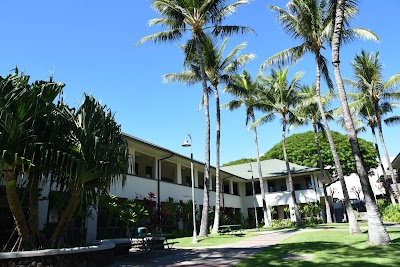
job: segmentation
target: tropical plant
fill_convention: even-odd
[[[191,45],[194,46],[198,59],[203,91],[203,99],[205,114],[206,134],[204,184],[203,209],[199,236],[207,236],[208,224],[209,191],[210,175],[210,128],[209,101],[207,81],[203,56],[202,42],[200,41],[204,38],[206,29],[211,31],[211,35],[217,37],[223,37],[231,35],[235,33],[244,33],[253,31],[250,28],[241,26],[228,26],[222,25],[223,20],[228,16],[236,12],[238,6],[249,3],[249,0],[242,0],[226,5],[225,0],[202,0],[198,1],[186,0],[153,0],[151,6],[162,18],[150,19],[149,26],[158,25],[168,29],[163,31],[144,37],[137,42],[137,44],[143,43],[147,41],[164,42],[176,41],[182,37],[184,33],[188,31],[192,34],[192,40]]]
[[[218,87],[221,84],[226,84],[231,76],[235,74],[238,69],[254,58],[254,54],[246,54],[240,55],[240,52],[245,48],[246,44],[244,43],[237,45],[224,59],[223,54],[224,50],[229,39],[225,39],[219,48],[218,48],[216,43],[210,38],[205,38],[202,40],[203,48],[203,56],[206,74],[208,82],[211,84],[209,90],[215,93],[216,107],[216,186],[215,190],[216,194],[216,200],[214,220],[212,233],[217,233],[219,228],[220,200],[220,144],[221,132],[220,101]],[[164,81],[171,82],[176,81],[186,84],[190,84],[201,81],[200,69],[198,62],[198,58],[195,52],[189,50],[184,47],[186,54],[185,65],[191,69],[182,73],[168,74],[164,76]]]
[[[253,80],[250,75],[247,71],[243,71],[243,74],[234,76],[231,81],[224,89],[224,91],[229,93],[236,97],[237,99],[231,101],[223,106],[233,110],[240,108],[241,106],[245,106],[246,110],[246,115],[245,126],[249,125],[248,124],[250,120],[253,125],[256,121],[255,114],[254,112],[261,107],[258,103],[258,97],[263,86],[263,77],[260,72],[254,80]],[[269,214],[268,208],[266,204],[265,194],[264,183],[261,166],[258,142],[257,127],[252,127],[254,134],[254,138],[256,150],[256,158],[261,192],[262,200],[263,213],[264,217],[265,227],[269,227],[269,219],[268,212]]]
[[[368,125],[370,127],[376,144],[376,138],[375,129],[377,127],[382,147],[383,148],[393,183],[392,188],[397,196],[400,196],[400,192],[397,183],[397,174],[393,169],[386,146],[383,134],[382,123],[382,116],[383,116],[391,112],[394,106],[393,100],[400,100],[400,92],[396,88],[400,81],[400,73],[394,74],[389,80],[384,81],[382,76],[382,65],[379,61],[379,53],[369,53],[368,56],[363,49],[360,54],[355,56],[354,60],[352,63],[355,79],[356,80],[344,80],[356,90],[357,95],[355,104],[357,104],[357,109],[362,116],[367,120]],[[382,167],[383,167],[379,152],[377,148],[378,158]],[[386,180],[387,178],[386,171],[382,168]],[[396,118],[387,118],[392,122],[396,120]]]
[[[122,134],[120,126],[115,122],[114,115],[107,107],[102,105],[91,96],[85,96],[85,99],[81,105],[76,111],[64,105],[60,112],[69,123],[70,139],[71,146],[69,152],[74,158],[74,166],[72,166],[74,172],[69,174],[68,180],[64,182],[65,186],[60,188],[68,193],[68,201],[66,206],[61,215],[57,225],[50,239],[50,247],[59,247],[62,243],[62,235],[66,230],[71,219],[77,207],[82,200],[89,204],[96,200],[100,194],[105,194],[113,182],[120,181],[124,184],[128,164],[127,153],[127,144],[122,138]]]
[[[345,204],[348,214],[352,214],[351,205],[348,197],[348,193],[342,172],[340,163],[330,130],[322,103],[320,85],[321,73],[329,88],[333,88],[333,84],[329,76],[327,64],[327,60],[321,53],[325,43],[329,43],[332,36],[334,17],[330,3],[337,0],[328,1],[324,0],[291,0],[287,5],[288,12],[277,6],[270,6],[270,9],[278,13],[278,21],[285,29],[285,31],[295,39],[303,42],[298,46],[281,51],[265,61],[262,66],[263,67],[273,64],[295,63],[303,57],[307,53],[311,53],[314,55],[316,64],[316,82],[315,82],[317,98],[316,97],[320,112],[335,160],[335,165],[343,191]],[[360,28],[346,29],[341,42],[348,42],[357,37],[376,40],[377,36],[369,30]],[[349,217],[350,232],[356,234],[361,233],[355,217],[351,215]],[[346,22],[357,14],[357,9],[350,8],[343,10],[346,14],[345,20]]]
[[[286,165],[291,196],[292,210],[293,208],[295,214],[291,213],[291,217],[292,221],[295,221],[298,226],[302,225],[301,219],[297,204],[293,181],[290,168],[285,144],[287,128],[290,122],[295,120],[295,115],[293,111],[294,107],[298,104],[299,100],[297,92],[300,86],[299,81],[304,74],[301,72],[297,72],[289,83],[287,79],[288,68],[283,69],[279,68],[276,70],[272,69],[270,75],[266,79],[267,81],[265,89],[261,93],[258,100],[263,109],[266,114],[256,121],[253,126],[257,126],[261,123],[271,122],[277,114],[281,116],[282,130],[282,145],[284,157]]]
[[[340,71],[340,46],[345,39],[346,35],[345,25],[349,24],[348,15],[345,10],[357,10],[357,1],[347,0],[332,0],[332,9],[335,15],[334,20],[334,27],[331,45],[332,49],[332,62],[334,70],[336,84],[343,113],[344,120],[353,155],[356,163],[357,172],[359,177],[365,199],[368,216],[368,241],[373,244],[380,245],[386,245],[390,243],[390,238],[383,223],[375,200],[371,194],[371,186],[369,182],[368,175],[363,163],[363,158],[352,119],[342,78]]]
[[[314,135],[315,143],[317,151],[321,179],[322,181],[325,201],[326,221],[328,223],[332,223],[332,218],[331,209],[327,194],[326,185],[327,181],[329,184],[330,179],[326,175],[324,169],[324,163],[322,159],[320,144],[318,134],[319,131],[325,132],[324,127],[316,99],[316,90],[315,86],[302,86],[298,93],[300,100],[300,104],[295,111],[296,115],[296,122],[292,124],[292,126],[312,124]],[[332,97],[329,92],[327,94],[321,97],[324,108],[325,110],[329,103]]]
[[[34,199],[35,193],[38,194],[39,181],[45,174],[41,167],[51,154],[49,149],[53,148],[49,134],[48,135],[49,128],[53,127],[52,123],[51,114],[54,108],[53,101],[65,85],[54,83],[51,78],[50,81],[36,81],[29,85],[29,77],[24,74],[19,74],[17,67],[14,74],[9,75],[5,78],[0,77],[0,149],[2,152],[0,159],[0,170],[1,176],[5,181],[7,198],[10,209],[13,216],[18,234],[18,249],[33,248],[37,235],[37,228],[38,212],[37,204],[38,198]],[[29,228],[27,222],[22,206],[18,186],[24,184],[28,180],[30,195],[31,207],[35,207],[29,217],[33,220]],[[32,167],[36,168],[36,172],[31,171]]]

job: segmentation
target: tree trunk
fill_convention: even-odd
[[[21,249],[28,249],[32,246],[31,241],[22,205],[19,197],[17,185],[16,174],[11,166],[5,166],[3,171],[5,180],[6,191],[8,204],[11,212],[13,216],[17,231],[19,236],[22,240],[22,245]]]
[[[262,177],[262,172],[260,158],[259,154],[258,141],[257,130],[255,126],[253,129],[254,135],[254,139],[256,147],[256,152],[258,169],[260,186],[261,193],[262,199],[263,214],[264,220],[264,227],[269,227],[270,225],[270,221],[268,213],[269,213],[269,210],[266,204],[265,193],[263,175]],[[256,120],[255,119],[254,113],[251,114],[253,124],[254,124]],[[257,210],[254,211],[257,212]]]
[[[390,170],[392,182],[392,186],[389,185],[394,192],[397,196],[398,201],[400,206],[400,193],[399,188],[397,182],[397,174],[393,169],[389,155],[386,146],[384,139],[382,125],[380,116],[379,107],[377,102],[374,103],[375,108],[375,112],[378,123],[378,128],[380,139],[385,155],[389,170]]]
[[[343,195],[343,199],[348,218],[350,234],[362,234],[356,218],[349,198],[349,194],[347,188],[344,177],[343,172],[337,151],[333,139],[322,102],[320,88],[320,55],[318,52],[316,55],[317,68],[316,66],[316,87],[317,101],[321,117],[324,123],[325,131],[327,135],[335,165],[337,174],[341,185]]]
[[[215,86],[214,89],[215,96],[216,102],[216,185],[215,192],[216,196],[215,213],[213,227],[212,232],[214,233],[218,233],[219,226],[220,208],[220,123],[221,125],[220,116],[220,104],[218,90],[217,86]]]
[[[393,192],[393,188],[390,186],[389,179],[386,173],[386,171],[383,165],[379,149],[377,142],[376,134],[375,132],[375,128],[371,126],[372,135],[373,135],[374,144],[377,154],[379,163],[384,177],[383,182],[386,193],[389,194],[392,204],[396,204],[396,200],[395,200]]]
[[[295,221],[297,226],[302,226],[301,216],[300,215],[296,199],[295,191],[292,177],[289,163],[287,155],[285,139],[286,131],[286,119],[285,115],[283,115],[282,122],[283,127],[282,130],[282,142],[284,158],[286,166],[288,177],[290,189],[292,205],[292,207],[294,210]],[[291,217],[293,221],[293,214],[291,210],[290,212],[291,216]]]
[[[53,234],[50,239],[50,248],[57,248],[61,245],[60,242],[62,236],[67,230],[69,224],[80,201],[81,189],[79,186],[75,186],[72,190],[71,193],[70,198],[65,209],[62,214],[54,231]]]
[[[31,177],[29,185],[29,221],[28,219],[30,235],[33,243],[35,244],[35,246],[39,245],[41,241],[41,236],[39,228],[39,187],[40,175],[34,172],[31,172]]]
[[[209,104],[209,100],[207,84],[207,80],[205,70],[203,57],[202,52],[202,46],[200,40],[200,36],[194,34],[195,39],[196,51],[198,56],[200,68],[200,72],[202,80],[203,94],[203,98],[205,114],[205,126],[206,130],[205,151],[205,159],[204,182],[204,186],[203,205],[201,221],[199,236],[204,237],[208,236],[208,221],[209,199],[209,195],[210,173],[210,125]]]
[[[323,185],[324,192],[325,206],[327,221],[325,222],[330,223],[332,223],[332,219],[331,208],[330,204],[328,200],[327,192],[325,183],[325,179],[327,178],[324,171],[324,166],[322,158],[321,153],[318,135],[318,131],[315,123],[313,123],[314,134],[315,140],[318,156],[319,161],[320,173]]]
[[[360,150],[356,133],[352,120],[342,79],[340,72],[340,44],[343,25],[344,11],[344,5],[347,0],[337,0],[336,9],[334,31],[332,39],[332,62],[334,70],[335,79],[343,113],[345,124],[353,155],[355,159],[356,167],[360,180],[365,200],[368,216],[368,240],[371,244],[380,245],[385,245],[390,244],[390,238],[382,222],[375,200],[370,194],[371,190],[372,192],[367,173],[364,167],[361,151]]]

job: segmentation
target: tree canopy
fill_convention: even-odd
[[[309,167],[318,167],[318,155],[314,140],[314,134],[311,130],[303,133],[290,135],[286,140],[286,144],[289,162]],[[343,135],[338,132],[332,131],[332,134],[338,151],[344,174],[349,175],[356,172],[354,160],[351,151],[350,145],[346,135]],[[358,137],[366,168],[369,171],[378,166],[375,149],[372,143],[361,138]],[[327,138],[321,132],[319,134],[322,158],[325,166],[334,166],[334,163]],[[283,156],[282,143],[280,142],[275,145],[261,157],[261,160],[274,159],[278,159],[283,160]],[[243,158],[226,163],[222,166],[228,166],[247,163],[256,161],[256,159],[248,158]]]
[[[287,151],[289,162],[309,167],[318,167],[318,155],[314,140],[314,134],[311,130],[307,132],[298,134],[293,134],[286,139]],[[332,131],[332,135],[337,149],[344,174],[348,175],[356,172],[355,165],[350,146],[347,136],[336,132]],[[373,168],[377,167],[376,153],[372,143],[358,137],[366,168],[369,172]],[[334,161],[327,138],[321,132],[319,135],[322,158],[325,166],[334,166]],[[280,142],[275,145],[268,151],[265,154],[262,158],[262,160],[271,159],[283,159],[282,143]]]

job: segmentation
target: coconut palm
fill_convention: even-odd
[[[354,125],[352,119],[342,78],[340,71],[340,46],[346,34],[344,26],[347,21],[346,12],[347,9],[357,10],[357,5],[356,1],[336,0],[332,0],[332,9],[335,15],[334,20],[334,27],[331,46],[332,48],[332,62],[334,69],[335,79],[341,105],[344,120],[353,155],[355,159],[356,167],[364,195],[368,217],[368,241],[373,244],[380,245],[386,245],[390,243],[390,238],[380,216],[375,200],[371,194],[372,190],[371,186],[369,182],[368,175],[365,169]]]
[[[296,127],[302,125],[307,125],[309,122],[312,125],[314,133],[314,137],[317,150],[320,170],[320,174],[323,181],[323,186],[325,201],[325,206],[327,221],[327,223],[332,223],[331,207],[328,199],[325,181],[330,181],[324,170],[324,164],[322,159],[320,145],[319,141],[318,132],[323,132],[325,131],[316,98],[316,90],[315,85],[311,86],[301,86],[298,95],[300,99],[300,103],[295,111],[296,115],[296,121],[291,127]],[[329,105],[329,101],[333,98],[329,92],[321,97],[323,102],[324,110]]]
[[[343,173],[340,162],[322,104],[320,85],[321,81],[321,75],[325,80],[329,88],[334,87],[328,73],[327,60],[321,53],[321,50],[325,48],[324,44],[329,43],[332,35],[333,24],[332,13],[333,13],[327,0],[291,0],[287,5],[288,12],[277,6],[270,6],[270,9],[278,13],[278,21],[284,28],[287,33],[295,39],[303,42],[298,46],[281,51],[263,62],[262,69],[272,64],[277,64],[281,65],[287,63],[295,64],[299,60],[307,53],[313,53],[316,64],[316,87],[317,101],[322,119],[324,123],[325,129],[331,148],[335,163],[336,170],[342,187],[346,209],[349,217],[349,229],[352,234],[357,234],[361,233],[352,209],[344,179]],[[377,37],[373,32],[366,29],[358,28],[347,29],[341,42],[349,42],[356,38],[372,39],[376,41]],[[347,21],[357,13],[355,9],[349,8],[345,10]]]
[[[300,88],[299,81],[304,74],[301,72],[297,72],[289,83],[287,79],[288,68],[283,69],[279,68],[276,70],[272,69],[270,75],[266,79],[268,84],[261,94],[259,100],[267,114],[257,120],[254,126],[272,121],[276,115],[280,115],[282,124],[282,143],[284,158],[286,165],[291,196],[291,200],[293,212],[289,213],[293,222],[294,220],[298,226],[302,225],[301,219],[296,199],[295,191],[289,163],[286,148],[286,134],[288,125],[290,121],[295,121],[294,116],[294,108],[299,102],[297,91]]]
[[[198,59],[202,84],[206,126],[205,155],[204,187],[203,206],[199,236],[207,236],[208,222],[210,169],[210,130],[209,101],[207,81],[202,51],[203,51],[201,42],[207,30],[211,31],[212,36],[224,37],[237,33],[244,33],[253,31],[249,28],[240,26],[226,26],[222,25],[222,21],[228,16],[236,12],[238,6],[249,3],[249,0],[240,0],[226,6],[225,0],[201,0],[197,1],[189,0],[153,0],[151,6],[162,18],[150,19],[149,26],[155,25],[167,28],[167,30],[163,31],[144,37],[137,42],[137,44],[143,43],[147,41],[162,42],[168,42],[175,41],[181,38],[186,31],[191,33]]]
[[[224,88],[224,91],[230,93],[238,99],[233,100],[228,103],[223,105],[231,110],[234,110],[244,106],[246,110],[246,116],[245,125],[248,125],[249,121],[253,124],[256,122],[255,111],[262,107],[258,102],[258,97],[263,86],[263,77],[260,72],[253,81],[250,75],[247,71],[243,71],[243,75],[237,75],[233,77],[231,82]],[[270,223],[268,207],[266,204],[265,194],[264,183],[261,166],[258,142],[257,127],[252,127],[254,135],[254,140],[256,148],[256,155],[258,170],[261,194],[262,198],[263,215],[265,224],[264,223],[264,227],[269,227]]]
[[[224,58],[223,55],[224,50],[229,39],[225,39],[219,48],[218,48],[216,43],[210,38],[205,38],[202,40],[203,46],[203,50],[207,79],[210,84],[215,95],[216,105],[216,186],[215,190],[216,194],[216,202],[214,220],[212,233],[217,233],[219,228],[220,206],[220,141],[221,135],[220,131],[221,127],[220,108],[220,103],[218,87],[221,84],[227,83],[230,77],[236,73],[238,69],[254,58],[254,54],[246,54],[240,55],[240,52],[246,47],[246,43],[242,43],[237,46]],[[169,82],[173,82],[175,81],[187,84],[191,84],[195,82],[200,82],[201,78],[198,60],[195,51],[188,51],[185,46],[186,55],[185,64],[191,69],[182,73],[169,74],[164,75],[164,81]]]
[[[51,104],[62,89],[64,85],[55,83],[51,81],[39,81],[29,84],[29,76],[18,73],[17,67],[15,73],[4,78],[0,77],[0,149],[2,152],[0,159],[0,172],[5,181],[8,204],[12,213],[18,234],[19,249],[31,248],[34,246],[22,206],[20,197],[17,186],[27,179],[32,192],[39,189],[36,181],[36,189],[29,174],[31,168],[36,162],[38,158],[42,160],[40,153],[35,156],[36,149],[38,149],[47,154],[48,151],[46,147],[48,140],[43,139],[46,126],[49,122],[49,115],[52,111],[53,105]],[[33,213],[30,218],[34,218]]]
[[[383,134],[382,123],[382,117],[385,113],[392,112],[393,104],[393,100],[400,100],[400,92],[396,88],[400,80],[400,73],[396,74],[386,81],[383,80],[382,73],[382,65],[379,61],[379,51],[374,56],[372,52],[367,55],[363,49],[360,55],[356,55],[354,60],[352,63],[355,79],[356,80],[346,80],[346,82],[354,88],[358,94],[358,98],[365,101],[357,101],[357,103],[363,103],[361,110],[368,120],[368,124],[371,128],[373,134],[374,140],[376,140],[375,129],[377,127],[382,147],[384,151],[393,184],[392,187],[396,195],[400,197],[400,192],[397,183],[397,174],[393,169],[386,146]],[[378,148],[377,152],[382,166]],[[385,177],[386,177],[385,169],[384,171],[383,169]]]

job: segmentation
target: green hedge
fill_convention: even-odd
[[[395,205],[381,199],[380,198],[377,202],[379,211],[381,215],[383,221],[388,222],[400,222],[400,209],[399,205]]]

